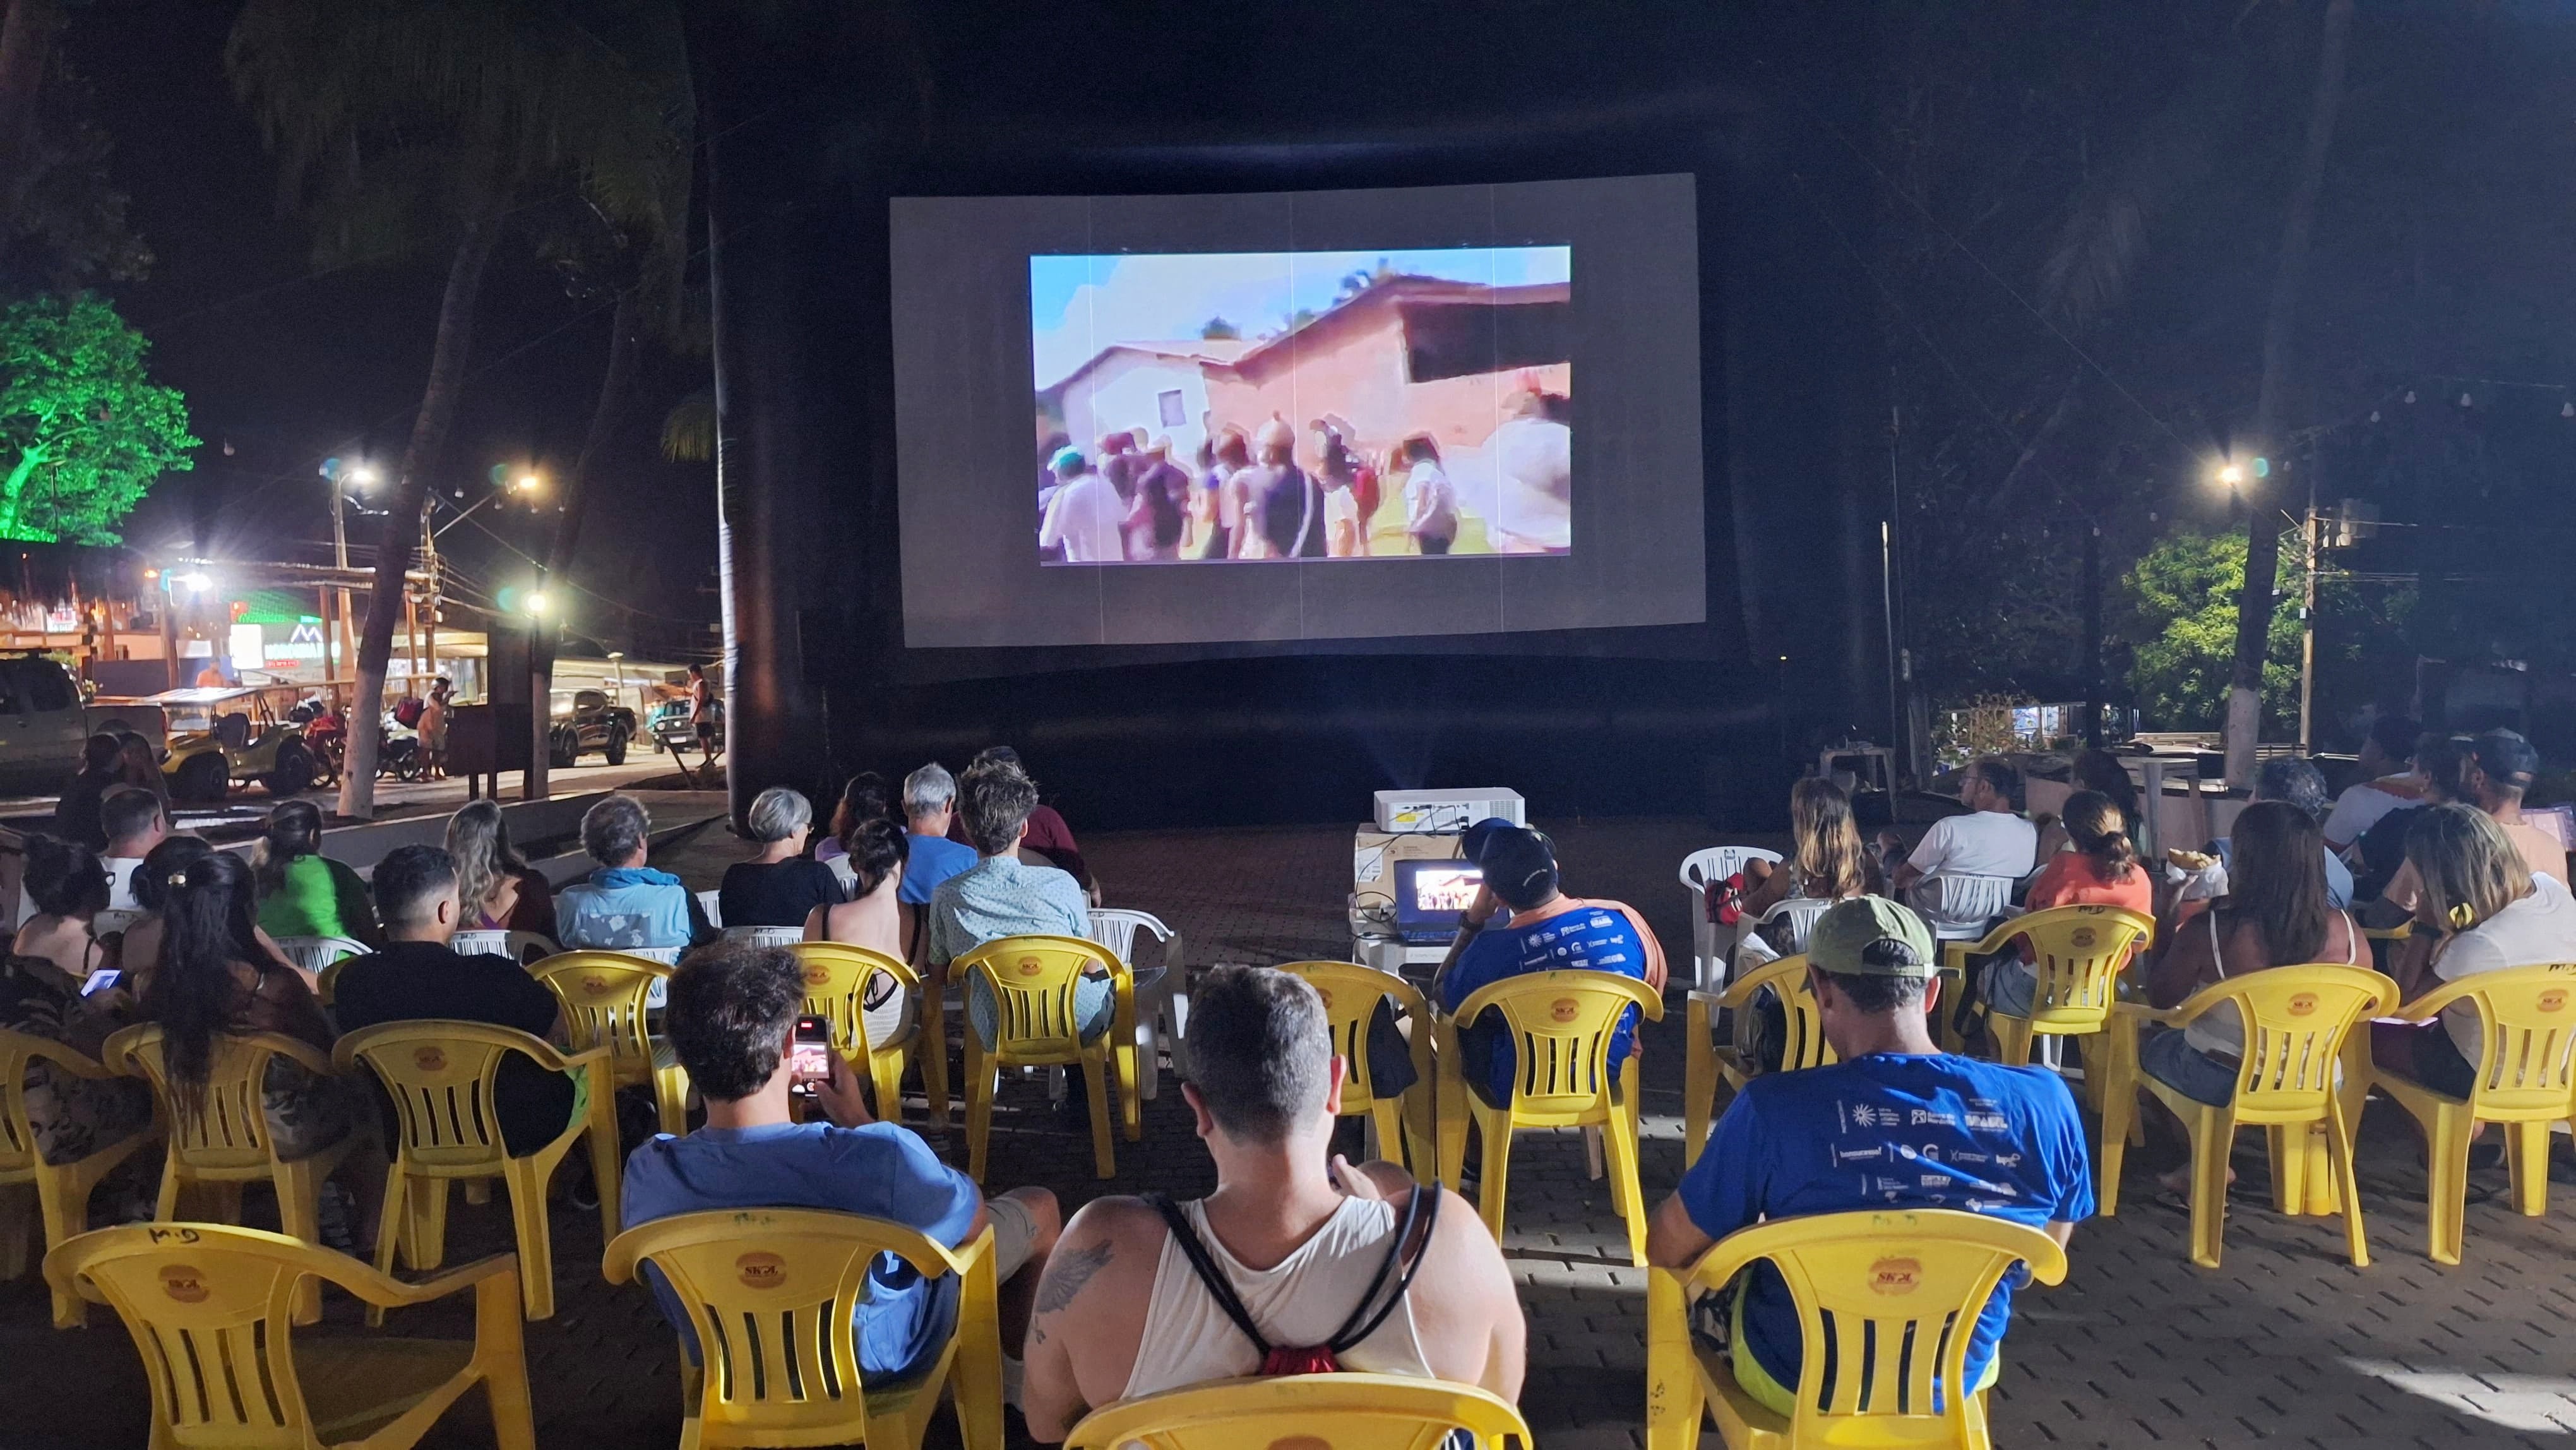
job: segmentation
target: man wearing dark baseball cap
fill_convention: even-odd
[[[2478,807],[2498,823],[2535,873],[2549,875],[2567,886],[2567,846],[2556,837],[2524,820],[2522,798],[2535,781],[2541,762],[2537,751],[2520,732],[2495,728],[2476,737],[2472,747],[2473,768],[2468,781]]]
[[[1884,1208],[1939,1208],[1985,1213],[2043,1229],[2062,1242],[2095,1205],[2084,1133],[2071,1094],[2050,1069],[2012,1067],[1939,1052],[1928,1015],[1937,1004],[1936,946],[1916,913],[1885,898],[1866,896],[1841,901],[1820,916],[1810,937],[1807,976],[1835,1065],[1755,1076],[1728,1107],[1703,1154],[1651,1222],[1647,1257],[1660,1268],[1686,1269],[1726,1235],[1766,1219]],[[1779,1271],[1764,1261],[1739,1278],[1730,1338],[1735,1378],[1754,1399],[1784,1416],[1793,1414],[1803,1346],[1794,1306]],[[1977,1321],[1965,1366],[1970,1386],[1981,1391],[1994,1382],[2014,1285],[2007,1277]]]
[[[1444,1012],[1454,1013],[1467,997],[1485,986],[1514,975],[1562,969],[1603,971],[1639,978],[1661,992],[1667,975],[1660,944],[1635,910],[1617,901],[1577,899],[1562,894],[1553,842],[1542,831],[1496,823],[1478,823],[1476,859],[1483,873],[1483,890],[1511,914],[1483,925],[1445,964],[1432,989]],[[1506,1036],[1491,1020],[1465,1024],[1459,1038],[1468,1079],[1496,1104],[1510,1101],[1516,1056]],[[1610,1060],[1617,1065],[1633,1053],[1637,1008],[1630,1007],[1613,1035]]]

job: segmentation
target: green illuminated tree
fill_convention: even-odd
[[[85,292],[68,298],[46,294],[0,307],[0,451],[8,470],[0,480],[0,538],[104,544],[119,542],[115,529],[161,473],[191,468],[188,451],[200,441],[189,434],[184,399],[178,390],[150,382],[144,367],[147,342],[103,299]]]
[[[2135,652],[2131,681],[2146,729],[2207,730],[2221,725],[2226,704],[2240,594],[2246,569],[2247,541],[2242,531],[2212,535],[2180,534],[2163,540],[2138,561],[2126,581],[2132,614],[2128,631]],[[2269,649],[2263,672],[2263,709],[2276,731],[2296,728],[2300,627],[2293,610],[2280,610],[2269,620]]]

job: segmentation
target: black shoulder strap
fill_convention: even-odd
[[[1256,1327],[1228,1278],[1212,1260],[1182,1210],[1168,1196],[1157,1192],[1145,1194],[1145,1199],[1163,1218],[1175,1242],[1181,1247],[1203,1287],[1266,1361],[1273,1348]]]
[[[1409,1288],[1427,1254],[1443,1193],[1438,1183],[1418,1185],[1412,1193],[1385,1260],[1353,1314],[1326,1344],[1336,1357],[1370,1337],[1409,1294]],[[1371,1314],[1369,1309],[1415,1236],[1418,1226],[1420,1243],[1411,1260],[1405,1264],[1393,1291]]]

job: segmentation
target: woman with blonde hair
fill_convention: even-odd
[[[517,929],[551,937],[557,930],[551,888],[543,874],[534,870],[512,844],[503,810],[496,801],[480,800],[467,803],[450,818],[444,844],[455,863],[459,898],[463,906],[462,928],[469,930]]]
[[[2403,997],[2409,1001],[2445,982],[2512,967],[2576,962],[2576,898],[2554,878],[2532,871],[2515,843],[2491,816],[2469,804],[2448,801],[2418,810],[2405,837],[2405,861],[2421,878],[2414,930],[2446,933],[2422,968],[2404,960],[2393,965]],[[2472,1003],[2445,1008],[2439,1021],[2423,1025],[2373,1024],[2373,1059],[2380,1065],[2452,1097],[2466,1098],[2472,1090],[2482,1043],[2479,1018]]]
[[[1747,919],[1757,919],[1773,905],[1790,898],[1837,900],[1867,894],[1872,888],[1873,865],[1858,833],[1848,795],[1830,779],[1809,776],[1795,783],[1789,800],[1794,848],[1790,859],[1778,865],[1762,860],[1749,861],[1745,869],[1749,881],[1740,909]]]

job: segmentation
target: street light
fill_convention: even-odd
[[[2232,490],[2240,487],[2243,482],[2245,474],[2243,467],[2233,462],[2225,463],[2218,471],[2217,476],[2219,482]]]
[[[532,591],[524,598],[523,607],[532,616],[542,616],[549,610],[548,596],[542,591]]]
[[[542,481],[536,473],[528,473],[520,476],[515,484],[519,491],[525,493],[534,491],[540,487]]]

